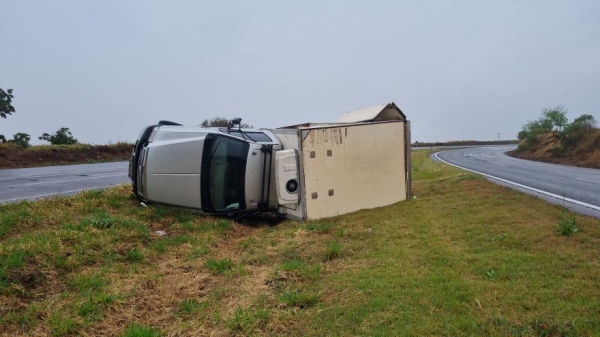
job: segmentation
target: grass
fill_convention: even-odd
[[[191,298],[182,301],[179,306],[177,311],[177,315],[180,316],[190,316],[202,311],[203,309],[207,307],[208,303],[202,303],[195,299]]]
[[[124,337],[158,337],[162,336],[162,333],[158,330],[148,326],[141,325],[135,324],[133,324],[128,326],[126,330],[121,336]]]
[[[357,336],[361,335],[452,336],[592,336],[600,332],[600,273],[597,250],[600,245],[600,220],[566,214],[560,208],[489,182],[476,175],[431,161],[424,150],[413,152],[413,192],[418,197],[383,208],[361,211],[325,220],[303,223],[287,221],[275,225],[261,218],[242,223],[161,207],[140,207],[126,186],[69,197],[0,205],[0,336],[48,335],[53,336],[90,335],[131,336],[192,335],[236,335]],[[579,232],[571,236],[557,235],[557,222],[575,225]]]
[[[234,263],[231,259],[227,258],[228,259],[209,259],[205,262],[204,267],[209,270],[214,274],[216,275],[221,274],[223,274],[230,270],[234,267]]]

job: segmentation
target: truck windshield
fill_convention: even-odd
[[[212,135],[208,135],[205,141],[203,152],[201,178],[201,194],[202,206],[205,212],[209,213],[220,212],[233,212],[245,209],[245,176],[247,157],[249,149],[249,143],[229,137]]]

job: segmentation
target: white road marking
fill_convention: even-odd
[[[62,180],[57,180],[40,182],[24,184],[20,184],[11,186],[7,186],[7,188],[16,187],[22,187],[27,186],[40,185],[58,183],[72,182],[73,181],[88,180],[101,178],[112,177],[121,176],[125,176],[124,172],[119,174],[105,175],[99,176],[87,177],[74,179]]]
[[[600,181],[591,180],[579,178],[574,178],[577,180],[583,181],[596,183],[600,184]]]
[[[578,205],[590,208],[595,210],[600,211],[600,206],[589,204],[584,202],[569,198],[558,195],[552,193],[528,186],[497,177],[477,171],[473,170],[450,163],[438,157],[439,152],[434,154],[434,157],[438,160],[449,165],[465,170],[493,179],[515,186],[539,193],[548,196],[572,203]]]
[[[22,179],[31,179],[49,177],[59,176],[66,175],[74,175],[87,174],[93,172],[111,172],[122,171],[124,168],[104,168],[102,169],[92,169],[88,170],[70,171],[64,171],[47,174],[38,174],[20,175],[4,177],[0,177],[0,181],[4,181]],[[1,174],[1,169],[0,172]]]

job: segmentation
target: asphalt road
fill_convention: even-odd
[[[507,156],[505,152],[514,149],[516,146],[492,146],[486,147],[468,148],[444,151],[435,154],[435,158],[446,163],[484,175],[492,181],[542,198],[550,202],[561,205],[578,213],[600,218],[600,170],[551,164],[519,159]]]
[[[128,162],[112,162],[110,163],[86,164],[76,165],[43,167],[37,168],[11,169],[0,170],[0,203],[24,200],[33,200],[48,197],[73,194],[85,190],[102,188],[129,182],[128,173]]]

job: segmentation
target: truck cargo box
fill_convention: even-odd
[[[347,113],[341,118],[350,119],[352,114],[363,121],[355,122],[324,124],[306,124],[271,130],[282,142],[284,151],[277,154],[276,167],[286,168],[278,161],[291,149],[297,150],[297,178],[300,188],[292,193],[287,193],[283,187],[287,181],[277,176],[279,204],[284,207],[280,211],[292,219],[311,220],[334,216],[364,209],[385,206],[407,199],[410,193],[410,140],[409,125],[401,111],[394,106],[384,105],[371,109],[370,114]],[[297,205],[289,204],[297,194]],[[386,116],[379,120],[376,119],[382,115]],[[389,111],[396,108],[395,114]]]

